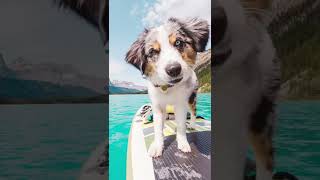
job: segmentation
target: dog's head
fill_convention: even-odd
[[[158,85],[175,84],[187,80],[192,73],[192,68],[195,63],[197,52],[201,52],[204,51],[209,37],[209,26],[206,21],[195,18],[194,19],[182,20],[174,18],[170,18],[166,23],[156,28],[146,29],[132,45],[126,55],[126,61],[139,69],[144,76],[154,84]]]
[[[255,46],[259,45],[259,40],[264,35],[265,29],[269,19],[268,9],[270,9],[271,4],[271,0],[214,0],[212,14],[213,22],[212,29],[213,45],[213,59],[212,61],[213,69],[218,69],[226,66],[231,67],[243,62],[248,54]]]

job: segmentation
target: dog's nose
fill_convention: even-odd
[[[227,29],[227,25],[228,23],[226,13],[224,9],[225,8],[219,7],[214,7],[213,10],[213,16],[212,14],[213,20],[212,36],[213,38],[213,46],[217,45],[223,38]]]
[[[181,72],[181,65],[178,63],[175,63],[167,65],[167,67],[165,69],[168,75],[172,77],[177,77]]]

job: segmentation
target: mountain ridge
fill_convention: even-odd
[[[273,18],[273,20],[268,28],[274,43],[278,56],[281,61],[282,85],[280,91],[280,99],[320,99],[320,41],[320,37],[319,33],[320,29],[319,21],[320,17],[320,0],[300,0],[298,1],[293,1],[292,5],[287,7],[284,5],[277,9],[284,9]]]
[[[98,93],[105,93],[104,84],[108,83],[104,78],[100,78],[88,75],[80,72],[70,64],[58,64],[50,62],[40,63],[42,64],[36,64],[26,60],[20,57],[8,64],[8,68],[10,68],[15,74],[18,79],[43,81],[61,85],[67,85],[82,86],[97,92]]]
[[[141,94],[146,92],[143,90],[136,89],[132,89],[122,86],[117,86],[117,84],[113,84],[113,82],[109,80],[109,84],[106,88],[108,92],[108,94]],[[130,83],[134,84],[131,82],[130,82]]]
[[[95,87],[91,87],[90,84],[84,85],[80,81],[86,78],[84,74],[78,73],[83,77],[75,77],[81,80],[78,82],[69,83],[64,82],[65,78],[61,75],[61,77],[56,77],[57,74],[64,74],[73,67],[70,65],[65,69],[63,69],[63,65],[58,65],[53,63],[49,64],[34,64],[20,57],[10,63],[6,63],[4,56],[0,52],[0,83],[2,88],[0,88],[0,104],[38,103],[92,103],[94,102],[98,103],[107,102],[106,93],[103,87],[101,92],[96,91]],[[100,83],[102,87],[101,81],[97,81],[96,84]],[[42,72],[37,72],[40,68]]]

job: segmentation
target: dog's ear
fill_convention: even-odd
[[[145,29],[143,33],[141,33],[139,37],[131,46],[129,50],[126,54],[126,58],[125,56],[126,61],[134,66],[141,71],[142,74],[144,74],[146,62],[145,49],[145,38],[149,31],[148,29]]]
[[[171,18],[170,17],[169,22],[177,23],[186,34],[194,41],[194,45],[197,52],[201,52],[204,51],[208,41],[209,37],[209,26],[208,21],[197,18],[188,19],[184,20],[179,20],[175,18]]]

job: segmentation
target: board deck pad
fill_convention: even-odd
[[[196,179],[207,180],[211,179],[211,135],[211,122],[200,118],[196,119],[196,126],[194,130],[187,129],[187,139],[190,144],[191,148],[191,153],[185,153],[179,150],[177,146],[176,135],[176,124],[175,120],[166,120],[164,124],[164,150],[162,156],[157,158],[153,158],[154,173],[157,180],[161,180],[176,179],[180,180],[191,179]],[[148,149],[154,138],[153,123],[142,124],[146,148]]]

